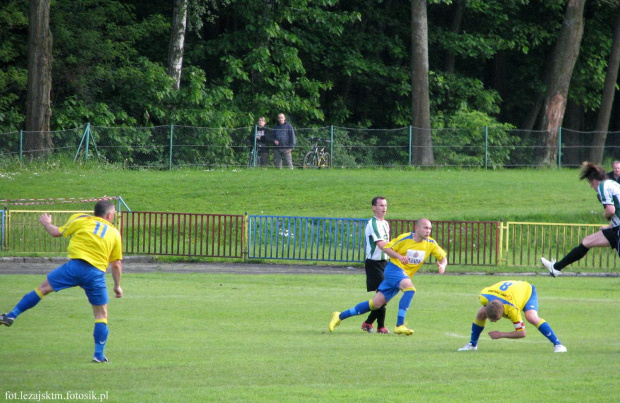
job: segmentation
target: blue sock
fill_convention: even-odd
[[[94,357],[102,361],[104,357],[104,351],[108,336],[109,332],[108,327],[106,322],[96,322],[94,328],[94,333],[93,333],[95,345]]]
[[[24,296],[20,301],[14,308],[14,309],[6,315],[10,317],[15,318],[25,311],[37,305],[42,298],[37,291],[38,290],[33,290]]]
[[[370,301],[365,301],[358,304],[354,307],[346,311],[341,312],[339,316],[340,319],[343,320],[352,316],[360,315],[366,313],[370,311]]]
[[[399,302],[399,307],[397,321],[396,326],[404,325],[406,313],[410,306],[413,297],[416,292],[409,290],[404,292]]]
[[[472,323],[471,338],[470,342],[473,346],[477,346],[477,345],[480,335],[484,329],[484,326],[481,326],[475,323]]]
[[[561,343],[550,326],[546,321],[542,321],[544,322],[538,325],[538,330],[555,345],[561,344]]]

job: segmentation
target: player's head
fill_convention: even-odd
[[[503,303],[498,300],[492,300],[487,303],[485,310],[487,317],[491,322],[495,322],[502,318],[504,310]]]
[[[372,199],[371,203],[373,211],[376,217],[382,219],[385,215],[387,211],[387,202],[385,198],[381,196],[377,196]]]
[[[418,237],[426,239],[431,234],[432,228],[432,224],[429,219],[423,218],[419,218],[421,219],[416,220],[414,225],[415,233]]]
[[[580,180],[586,179],[592,186],[594,181],[600,182],[607,179],[606,173],[603,168],[586,161],[582,163],[582,167],[580,173]]]
[[[109,201],[103,200],[99,201],[95,204],[94,211],[94,215],[98,217],[104,218],[109,220],[113,220],[116,210],[114,204]],[[110,214],[112,216],[109,218]]]

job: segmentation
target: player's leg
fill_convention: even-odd
[[[71,260],[49,273],[44,281],[36,288],[32,291],[24,295],[15,307],[8,313],[0,315],[0,323],[10,327],[14,321],[19,315],[27,310],[32,308],[38,304],[42,298],[53,291],[59,291],[65,288],[72,287],[76,285],[71,272]]]
[[[477,345],[480,336],[485,326],[487,317],[486,312],[485,306],[483,306],[478,311],[474,320],[472,324],[471,331],[470,342],[457,351],[472,351],[477,350]]]
[[[549,324],[543,319],[538,316],[538,301],[536,288],[532,285],[532,294],[530,298],[526,303],[524,309],[524,314],[527,321],[538,329],[541,334],[554,344],[555,352],[565,352],[566,348],[562,344]]]
[[[398,314],[397,319],[396,327],[393,331],[397,334],[401,334],[410,335],[413,333],[413,329],[408,329],[405,325],[405,321],[406,315],[411,303],[415,293],[415,288],[411,280],[407,275],[401,281],[399,285],[400,290],[402,290],[403,294],[399,302]]]
[[[109,333],[108,326],[108,312],[107,305],[109,301],[104,272],[85,262],[82,263],[81,270],[80,285],[84,290],[89,302],[92,306],[95,320],[93,335],[94,341],[94,349],[93,362],[102,363],[108,361],[104,354],[105,349]]]
[[[10,327],[14,321],[19,315],[27,310],[32,308],[38,304],[44,296],[53,291],[53,289],[50,285],[47,279],[44,282],[32,291],[24,295],[14,308],[8,313],[0,315],[0,323]]]
[[[388,296],[385,295],[379,290],[371,300],[361,302],[355,306],[347,310],[340,312],[333,312],[332,317],[329,324],[329,329],[331,333],[337,325],[339,325],[341,321],[350,317],[365,314],[371,310],[375,310],[379,308],[385,304],[388,300]]]
[[[549,269],[552,276],[558,275],[557,271],[561,271],[567,266],[583,258],[588,253],[591,248],[598,247],[608,247],[611,245],[617,245],[618,241],[617,228],[606,228],[593,234],[586,236],[578,246],[574,248],[563,258],[559,262],[547,261],[546,259],[542,258],[543,265]]]
[[[103,305],[93,305],[93,311],[95,318],[94,332],[93,333],[95,347],[94,349],[93,362],[102,363],[108,361],[104,354],[104,352],[109,333],[108,324],[108,317],[107,304]]]
[[[376,292],[384,277],[383,270],[384,272],[385,262],[367,259],[365,262],[366,282],[368,292],[374,291]],[[362,324],[361,329],[370,333],[374,332],[373,323],[378,319],[378,329],[384,328],[385,324],[385,306],[383,306],[378,309],[372,310],[366,320]]]

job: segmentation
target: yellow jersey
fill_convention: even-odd
[[[515,326],[516,331],[523,329],[523,322],[521,312],[524,308],[526,303],[530,298],[532,294],[532,286],[528,282],[513,280],[506,280],[485,288],[481,292],[479,298],[482,305],[486,306],[488,302],[494,299],[500,300],[504,307],[503,317],[511,320]]]
[[[433,238],[428,237],[420,242],[415,241],[413,232],[408,232],[400,235],[385,245],[384,249],[389,248],[402,255],[408,257],[409,264],[404,264],[399,260],[394,258],[390,258],[390,262],[399,267],[411,278],[425,262],[431,254],[439,261],[448,255],[437,243]]]
[[[62,226],[58,228],[63,237],[70,238],[68,249],[68,257],[71,259],[80,259],[88,262],[100,270],[106,272],[109,263],[113,261],[122,259],[122,243],[120,234],[113,224],[102,218],[80,213],[71,216],[69,220]]]

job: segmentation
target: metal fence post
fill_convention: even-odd
[[[485,170],[488,169],[488,126],[485,126],[485,166]]]
[[[19,132],[19,162],[22,163],[23,155],[23,132],[21,129]]]
[[[413,134],[412,125],[409,125],[409,138],[408,157],[408,165],[411,166],[412,164],[412,138]]]
[[[330,156],[329,166],[330,168],[333,166],[334,156],[334,129],[333,125],[330,125]]]
[[[562,127],[559,127],[558,132],[558,168],[561,169],[561,159],[562,149],[561,145],[562,141]]]
[[[170,127],[170,133],[169,152],[169,170],[172,170],[172,164],[173,146],[173,130],[174,132],[173,126],[175,125],[171,124]]]
[[[88,158],[89,147],[90,135],[90,123],[87,123],[86,126],[85,134],[86,138],[85,145],[85,162]]]

